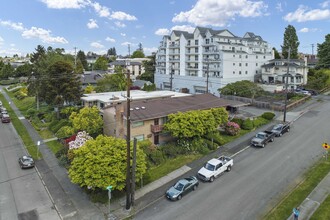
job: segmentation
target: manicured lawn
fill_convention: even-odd
[[[17,132],[21,138],[28,152],[33,158],[37,159],[42,157],[42,156],[39,152],[37,158],[37,148],[36,143],[34,143],[21,121],[16,115],[7,101],[1,93],[0,95],[0,100],[2,101],[3,105],[7,110],[10,116],[11,120],[11,122],[15,128]]]
[[[318,184],[330,171],[330,161],[325,161],[325,158],[320,161],[306,172],[304,176],[304,180],[294,189],[270,212],[263,219],[272,220],[280,220],[287,219],[291,215],[293,207],[296,207],[300,205],[313,190]],[[319,217],[320,216],[329,216],[329,211],[326,213],[320,213]],[[324,218],[314,218],[317,219],[324,219]],[[329,210],[329,203],[327,207]],[[325,218],[326,219],[330,218]]]
[[[63,145],[61,143],[56,140],[52,141],[46,143],[50,150],[55,154],[60,150],[63,149]]]
[[[177,169],[199,158],[203,156],[204,155],[199,154],[196,154],[192,155],[180,155],[175,158],[170,160],[170,159],[167,160],[159,166],[150,168],[144,176],[143,181],[144,185],[154,181],[160,178]]]

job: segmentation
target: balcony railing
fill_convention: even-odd
[[[155,133],[160,132],[163,130],[163,125],[151,125],[151,132]]]

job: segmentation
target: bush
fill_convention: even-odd
[[[230,121],[237,123],[240,127],[242,127],[244,120],[240,118],[234,118]]]
[[[258,117],[254,119],[253,122],[255,128],[259,127],[268,123],[270,121],[262,117]]]
[[[177,156],[175,155],[184,154],[189,150],[184,150],[185,146],[178,144],[180,145],[168,144],[166,145],[164,145],[159,148],[163,153],[166,158],[174,158]]]
[[[210,141],[212,140],[204,139],[204,141],[206,144],[208,149],[212,151],[218,148],[218,145],[214,142]]]
[[[248,118],[249,119],[244,120],[243,124],[242,125],[242,129],[247,130],[252,130],[254,127],[252,120]]]
[[[217,131],[217,132],[207,134],[205,137],[207,140],[212,141],[212,139],[214,143],[218,145],[222,145],[224,142],[223,138],[220,133],[220,132]]]
[[[50,131],[51,130],[54,134],[55,133],[61,128],[65,126],[69,126],[70,124],[70,122],[69,121],[65,119],[61,119],[60,121],[55,120],[50,123],[48,127]]]
[[[69,126],[64,126],[60,128],[56,133],[56,137],[61,138],[65,138],[70,136],[74,134],[75,132],[73,128]]]
[[[226,133],[229,135],[234,136],[238,135],[240,130],[240,127],[237,123],[233,122],[227,122],[224,128]]]
[[[157,149],[157,150],[154,151],[150,153],[148,157],[153,164],[158,165],[164,162],[165,160],[165,159],[164,155],[162,151]]]
[[[268,120],[272,120],[275,116],[275,114],[271,112],[266,112],[262,114],[261,117]]]
[[[27,110],[26,113],[27,117],[29,117],[29,118],[34,116],[36,114],[37,110],[35,108],[31,108]]]

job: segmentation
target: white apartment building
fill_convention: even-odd
[[[156,56],[156,62],[155,83],[157,88],[165,90],[177,90],[185,88],[189,90],[189,93],[204,93],[207,91],[212,94],[219,95],[218,89],[223,87],[229,83],[244,80],[255,81],[256,74],[260,74],[261,68],[267,61],[273,59],[273,54],[272,49],[269,44],[260,37],[248,31],[243,37],[236,36],[227,30],[214,30],[210,28],[197,27],[192,34],[185,31],[179,31],[173,30],[170,35],[165,35],[160,43]]]
[[[307,58],[303,59],[305,60],[299,59],[291,59],[288,63],[288,60],[282,59],[275,59],[271,60],[264,65],[262,65],[261,72],[261,79],[262,83],[273,85],[277,84],[285,84],[288,78],[288,89],[293,90],[297,89],[299,86],[307,84],[308,73]],[[287,67],[289,62],[289,68]]]

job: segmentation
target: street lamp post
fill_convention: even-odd
[[[109,216],[110,218],[111,211],[110,207],[111,193],[112,187],[110,184],[106,189],[108,190],[108,194],[109,204]]]

